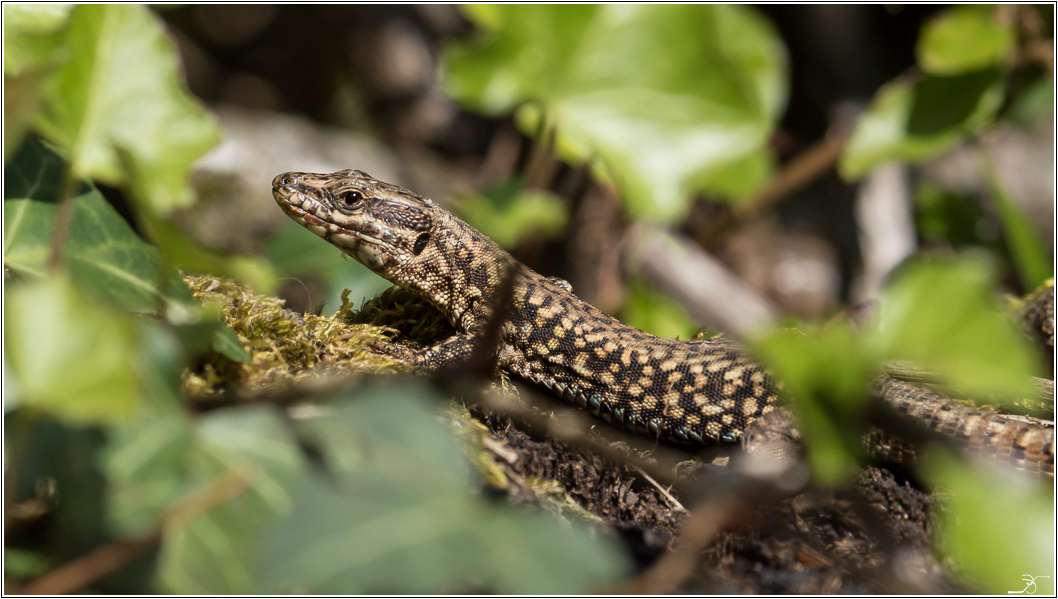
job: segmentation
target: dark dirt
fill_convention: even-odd
[[[959,592],[943,581],[941,568],[930,552],[933,516],[931,496],[914,485],[903,470],[867,467],[849,487],[829,491],[812,488],[776,503],[765,500],[752,507],[749,519],[723,531],[701,553],[695,574],[679,586],[679,592],[777,594]],[[558,482],[571,499],[620,533],[643,572],[678,542],[678,531],[685,518],[656,487],[629,468],[603,459],[589,451],[549,440],[535,441],[506,419],[495,418],[488,423],[497,439],[518,455],[515,463],[503,465],[518,478]],[[534,501],[532,494],[514,485],[502,490],[515,502]],[[671,492],[679,498],[679,489]]]

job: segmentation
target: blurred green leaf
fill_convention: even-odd
[[[627,294],[620,315],[620,320],[630,325],[659,337],[671,339],[690,339],[700,328],[679,302],[648,284],[641,277],[633,276],[627,280]]]
[[[137,362],[145,396],[144,408],[135,420],[107,429],[107,444],[99,458],[100,469],[107,476],[107,522],[116,535],[126,537],[140,536],[150,532],[167,509],[194,485],[187,457],[193,444],[193,425],[186,411],[180,387],[182,373],[189,360],[177,336],[170,328],[153,321],[139,322],[140,358]]]
[[[77,282],[102,297],[106,297],[131,310],[142,312],[157,312],[161,304],[194,302],[190,292],[176,273],[169,274],[164,294],[157,286],[160,261],[157,250],[139,238],[96,190],[75,198],[64,254],[70,270]],[[14,272],[33,278],[44,276],[57,205],[31,200],[5,200],[5,241],[4,264]]]
[[[99,427],[68,425],[57,419],[41,417],[40,411],[19,409],[4,416],[5,438],[5,453],[12,462],[20,457],[16,469],[8,465],[6,491],[17,500],[33,497],[41,486],[54,489],[54,509],[47,518],[51,526],[44,527],[33,534],[28,545],[30,549],[40,548],[56,565],[80,556],[108,541],[105,524],[105,497],[106,481],[97,467],[97,456],[104,443],[104,436]]]
[[[980,127],[985,125],[994,115],[1002,96],[1001,77],[998,70],[989,69],[950,76],[928,76],[917,82],[914,88],[914,97],[907,123],[907,134],[921,137],[941,134],[964,127]],[[986,111],[979,116],[981,103],[986,97],[989,101]]]
[[[567,209],[562,199],[548,192],[522,190],[520,179],[512,179],[500,185],[484,190],[480,193],[472,193],[462,197],[460,201],[459,212],[467,222],[505,248],[510,249],[523,237],[535,235],[545,238],[554,238],[563,231],[567,223]]]
[[[219,353],[236,362],[251,363],[252,357],[242,344],[234,331],[222,323],[216,323],[219,325],[214,330],[212,341],[212,348]]]
[[[1003,81],[997,70],[986,70],[947,77],[928,76],[913,85],[905,81],[893,81],[879,90],[867,112],[858,120],[839,164],[839,173],[847,180],[858,179],[881,163],[899,160],[914,163],[929,159],[952,147],[966,136],[980,130],[992,121],[1003,99]]]
[[[297,445],[275,409],[269,405],[212,412],[196,423],[192,449],[184,459],[192,480],[201,486],[228,472],[233,472],[249,482],[249,488],[231,500],[223,502],[185,525],[167,532],[159,559],[158,578],[165,592],[177,594],[251,594],[261,587],[260,578],[250,570],[251,557],[257,552],[262,531],[280,515],[288,513],[293,504],[293,496],[302,486],[304,462]],[[180,463],[169,463],[171,473]]]
[[[109,431],[108,447],[100,460],[108,481],[108,522],[118,536],[138,536],[150,532],[166,509],[193,487],[186,458],[193,440],[191,424],[186,415],[174,413],[149,414],[130,425]]]
[[[19,147],[40,106],[40,86],[50,72],[63,59],[61,48],[62,33],[73,4],[3,4],[4,73],[4,154],[5,162]]]
[[[356,261],[347,257],[332,245],[321,242],[318,236],[291,220],[266,242],[265,250],[270,261],[281,274],[294,278],[310,275],[318,277],[324,284],[323,296],[312,299],[313,306],[325,303],[336,311],[341,305],[341,292],[346,289],[350,290],[352,299],[373,297],[392,285]]]
[[[846,325],[832,325],[826,328],[807,332],[779,331],[753,342],[754,350],[784,384],[793,399],[792,406],[798,417],[813,474],[824,484],[837,484],[848,480],[857,470],[856,456],[862,455],[862,429],[853,423],[863,422],[862,411],[866,404],[869,383],[877,368],[878,356],[858,340]]]
[[[1036,124],[1045,119],[1049,119],[1054,107],[1054,84],[1048,76],[1041,76],[1015,96],[1009,108],[1005,113],[1005,118],[1023,127],[1028,127]]]
[[[242,255],[221,256],[202,247],[180,230],[170,221],[148,214],[144,220],[144,227],[150,231],[150,237],[173,267],[189,273],[208,274],[233,278],[250,286],[259,294],[273,294],[276,288],[278,276],[273,266],[265,259]]]
[[[47,411],[71,423],[110,423],[128,420],[140,405],[135,363],[138,355],[135,331],[130,316],[112,311],[91,301],[62,273],[26,284],[11,287],[5,299],[5,353],[20,389],[23,405]]]
[[[68,58],[42,85],[42,111],[36,125],[41,133],[64,149],[76,176],[129,187],[145,211],[161,214],[190,204],[194,197],[186,179],[191,163],[218,141],[217,126],[184,88],[175,49],[163,26],[147,7],[139,5],[77,5],[72,11],[61,44]]]
[[[61,32],[67,23],[70,13],[73,8],[73,4],[5,4],[3,8],[4,60],[4,76],[18,75],[26,69],[38,67],[43,63],[53,63],[56,59],[56,53],[61,41]]]
[[[1016,39],[1013,25],[999,20],[995,5],[965,5],[951,8],[943,12],[925,25],[920,34],[916,50],[918,63],[927,72],[939,75],[954,75],[998,65],[1014,47]]]
[[[997,594],[1022,593],[1028,595],[1053,596],[1055,591],[1055,536],[1053,495],[1046,490],[1010,476],[999,478],[1002,473],[982,471],[979,467],[972,467],[947,454],[929,455],[918,468],[931,485],[940,490],[943,508],[938,510],[941,526],[939,550],[957,562],[959,576],[978,586],[980,592]],[[1034,586],[1028,586],[1025,575],[1036,578]]]
[[[935,242],[946,242],[956,248],[972,245],[994,245],[998,235],[998,230],[986,237],[988,231],[986,227],[989,223],[984,212],[974,198],[946,190],[927,183],[921,183],[916,186],[914,195],[916,227],[922,238]]]
[[[439,592],[463,583],[510,593],[578,593],[590,590],[590,585],[619,576],[625,565],[616,549],[544,514],[528,514],[485,503],[470,492],[467,465],[449,430],[438,421],[435,396],[425,386],[404,384],[363,390],[335,415],[302,423],[306,435],[321,452],[332,477],[313,476],[302,486],[293,511],[278,524],[261,554],[260,571],[269,592],[357,593],[372,592],[407,593]]]
[[[3,553],[5,587],[10,585],[11,581],[23,580],[38,577],[52,568],[50,561],[43,555],[37,552],[5,547]]]
[[[1049,253],[1038,238],[1028,219],[1014,202],[1007,191],[1005,186],[999,178],[990,159],[982,151],[981,156],[983,174],[996,205],[997,211],[1012,258],[1025,290],[1035,289],[1046,280],[1052,276],[1053,268]]]
[[[556,150],[564,159],[577,163],[599,158],[596,174],[613,180],[636,218],[674,222],[687,212],[691,193],[702,189],[722,193],[747,190],[732,186],[728,169],[761,152],[785,101],[786,79],[784,47],[769,22],[752,9],[743,6],[577,5],[505,5],[470,9],[467,14],[484,28],[479,43],[455,43],[446,48],[447,88],[458,101],[492,115],[519,109],[518,121],[523,130],[535,134],[543,117],[557,129]]]
[[[142,240],[93,186],[82,185],[82,193],[74,199],[64,250],[65,262],[78,284],[133,311],[152,312],[173,304],[194,305],[194,298],[177,273],[171,272],[164,278],[164,287],[159,289],[162,265],[158,250]],[[21,275],[33,278],[44,276],[58,207],[56,203],[57,181],[55,177],[63,168],[57,157],[38,142],[31,142],[5,167],[4,232],[4,266]]]
[[[890,358],[909,359],[943,376],[952,389],[972,397],[1026,397],[1032,394],[1028,376],[1032,374],[1036,361],[1028,344],[996,308],[991,296],[995,278],[994,265],[983,256],[968,254],[958,260],[923,260],[909,265],[896,275],[881,296],[881,317],[872,339],[879,352]]]
[[[9,161],[4,164],[4,199],[17,199],[21,198],[53,203],[58,202],[65,166],[63,159],[56,153],[51,145],[33,137],[22,145],[16,155]],[[88,185],[82,184],[78,193],[88,192]]]

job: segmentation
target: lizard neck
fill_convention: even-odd
[[[433,236],[427,248],[415,259],[409,261],[389,278],[395,283],[416,293],[436,306],[449,320],[457,330],[468,331],[484,325],[492,313],[502,282],[512,268],[518,268],[520,264],[493,241],[447,211],[437,211]]]

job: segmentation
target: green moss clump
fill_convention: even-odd
[[[389,341],[397,331],[391,328],[366,324],[351,324],[343,321],[352,311],[346,301],[335,317],[301,314],[285,309],[283,300],[256,295],[246,288],[228,280],[210,276],[190,276],[185,278],[196,299],[205,306],[219,310],[224,322],[235,331],[240,341],[253,358],[250,364],[234,362],[218,355],[185,374],[184,383],[185,392],[192,397],[208,395],[222,388],[236,387],[247,390],[256,390],[272,384],[290,382],[331,372],[357,372],[388,373],[408,371],[406,364],[371,350],[372,343]]]
[[[335,316],[348,324],[370,325],[401,331],[401,341],[417,348],[427,347],[454,334],[455,330],[443,315],[429,302],[410,291],[395,286],[364,302],[359,311],[352,311],[347,302],[348,291],[342,294],[343,304]]]

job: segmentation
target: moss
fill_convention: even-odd
[[[392,373],[408,371],[407,366],[392,358],[373,351],[370,344],[390,340],[397,330],[383,326],[346,323],[340,318],[297,313],[286,309],[283,300],[256,295],[246,288],[228,280],[210,276],[195,276],[185,278],[196,299],[209,309],[218,309],[224,322],[234,330],[243,346],[252,356],[251,364],[237,363],[217,354],[184,375],[184,389],[192,398],[212,394],[223,388],[254,390],[280,382],[295,381],[329,372],[355,372]],[[346,300],[336,316],[347,317],[352,311]]]
[[[455,333],[454,328],[434,306],[414,293],[394,286],[375,297],[365,301],[359,311],[353,311],[347,302],[348,290],[342,294],[343,304],[334,317],[348,324],[368,325],[400,331],[402,341],[414,347],[426,347]]]

